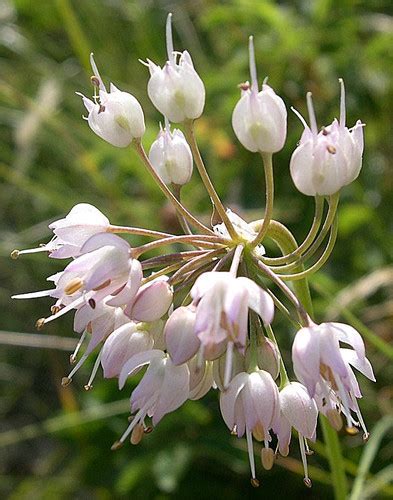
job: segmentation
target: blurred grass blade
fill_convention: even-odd
[[[364,449],[360,462],[357,476],[355,479],[349,500],[360,500],[365,498],[364,493],[364,484],[368,473],[380,446],[382,439],[386,433],[393,425],[393,417],[389,416],[385,416],[374,428],[370,435],[370,438]]]
[[[386,467],[374,475],[373,479],[368,482],[364,488],[363,492],[363,496],[362,498],[366,499],[371,498],[375,498],[377,493],[388,485],[393,483],[393,464]],[[393,491],[390,491],[390,495],[392,495]]]

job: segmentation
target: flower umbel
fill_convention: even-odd
[[[116,148],[132,145],[156,183],[175,208],[183,234],[175,234],[144,228],[113,225],[96,207],[82,202],[71,209],[67,216],[52,223],[53,239],[37,248],[12,252],[12,257],[44,251],[53,259],[70,259],[60,271],[46,279],[53,284],[50,289],[13,296],[19,299],[50,297],[55,300],[47,317],[36,320],[38,329],[74,310],[74,330],[80,337],[70,361],[73,366],[61,383],[68,386],[89,357],[95,354],[95,363],[84,389],[90,390],[101,366],[105,378],[118,378],[120,390],[135,373],[145,371],[131,395],[130,424],[112,449],[118,449],[128,437],[135,445],[167,415],[189,400],[201,399],[211,388],[218,391],[222,417],[229,430],[238,437],[246,436],[253,486],[259,486],[253,450],[259,449],[263,468],[272,469],[277,454],[288,456],[292,427],[298,434],[306,487],[311,485],[307,464],[308,442],[316,439],[318,413],[325,415],[334,429],[341,429],[343,415],[349,435],[359,427],[369,436],[357,401],[362,395],[353,369],[375,381],[361,336],[353,327],[340,323],[313,323],[307,277],[317,271],[330,257],[337,235],[338,191],[354,180],[360,172],[363,149],[363,125],[359,120],[351,130],[346,127],[344,85],[341,79],[340,119],[318,132],[310,93],[307,97],[311,127],[302,120],[305,130],[291,160],[290,171],[297,188],[306,195],[316,196],[314,223],[300,246],[288,228],[273,218],[274,187],[273,154],[283,148],[286,139],[287,115],[283,100],[265,83],[258,89],[253,39],[249,40],[251,83],[241,84],[242,95],[233,112],[232,123],[237,138],[248,151],[261,153],[265,171],[266,203],[261,219],[248,222],[222,203],[210,179],[197,143],[193,122],[203,113],[206,91],[187,51],[173,51],[171,14],[166,27],[168,60],[162,69],[148,60],[150,75],[147,92],[155,107],[164,115],[165,123],[147,156],[141,140],[145,130],[143,110],[135,98],[111,85],[108,93],[91,55],[92,82],[98,94],[91,100],[82,95],[92,131]],[[180,187],[190,181],[194,162],[212,203],[211,223],[202,222],[183,205]],[[293,369],[298,381],[290,381],[280,348],[282,336],[297,330],[292,349]],[[280,249],[282,256],[269,255],[272,241]],[[183,124],[184,133],[177,129],[171,131],[169,121]],[[138,247],[135,236],[149,239]],[[274,333],[280,314],[282,329]],[[325,200],[329,206],[322,224]],[[321,246],[328,235],[328,243],[321,252]]]

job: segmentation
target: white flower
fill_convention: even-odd
[[[294,110],[301,120],[305,128],[298,146],[291,157],[290,168],[292,178],[295,185],[299,191],[306,195],[312,196],[321,195],[331,195],[339,191],[342,187],[351,183],[359,174],[362,165],[363,143],[363,124],[359,120],[351,130],[345,126],[345,92],[343,80],[340,79],[341,91],[340,120],[334,120],[331,125],[318,132],[316,120],[310,93],[306,94],[310,119],[310,128],[298,112]]]
[[[149,154],[149,158],[156,172],[166,184],[184,185],[190,180],[193,168],[193,159],[191,150],[182,132],[176,128],[171,133],[169,123],[159,134],[157,138],[152,145]]]
[[[171,14],[168,14],[166,29],[168,60],[163,68],[161,68],[148,59],[148,65],[151,76],[148,83],[148,95],[156,108],[173,123],[179,123],[189,119],[196,119],[202,114],[205,101],[205,89],[202,81],[194,68],[191,57],[187,51],[180,53],[173,51],[173,47],[171,25]]]
[[[108,93],[99,74],[92,53],[90,59],[94,74],[95,82],[96,86],[99,87],[99,96],[94,98],[94,102],[82,94],[78,93],[82,98],[84,104],[89,114],[87,120],[90,127],[98,136],[116,147],[126,147],[131,143],[133,139],[140,139],[143,135],[145,131],[144,117],[142,108],[136,98],[130,94],[119,90],[114,84],[110,83],[110,90]]]
[[[247,82],[246,87],[242,92],[242,95],[233,112],[232,119],[232,126],[237,137],[244,147],[250,151],[255,152],[275,153],[283,148],[286,139],[287,113],[283,100],[277,96],[272,88],[264,83],[260,92],[258,90],[258,86],[253,42],[253,38],[250,37],[249,45],[250,59],[251,87]]]

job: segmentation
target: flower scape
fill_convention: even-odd
[[[119,449],[128,438],[135,445],[167,415],[187,401],[201,398],[211,389],[218,391],[221,414],[231,434],[246,438],[253,487],[258,486],[254,450],[259,449],[263,469],[271,469],[278,453],[287,457],[293,430],[298,437],[306,487],[311,487],[307,464],[309,441],[315,441],[318,413],[323,414],[334,429],[345,428],[350,435],[362,430],[365,440],[369,436],[357,402],[362,395],[354,373],[359,372],[371,380],[375,380],[360,334],[353,327],[340,323],[314,323],[307,278],[323,266],[333,249],[337,235],[337,211],[340,189],[357,179],[362,164],[363,125],[359,120],[352,129],[346,127],[344,82],[340,79],[341,96],[339,118],[318,131],[311,94],[307,94],[309,123],[294,109],[305,129],[290,161],[290,173],[298,191],[315,199],[315,216],[306,238],[299,246],[289,229],[273,218],[274,184],[272,156],[283,148],[286,139],[287,113],[284,102],[265,81],[259,89],[252,36],[249,40],[250,82],[240,84],[241,96],[232,113],[232,127],[242,146],[262,157],[266,184],[266,203],[263,218],[249,223],[224,207],[207,173],[194,136],[194,121],[202,115],[206,91],[188,53],[173,50],[171,13],[166,24],[167,61],[162,68],[149,60],[145,63],[149,70],[148,95],[165,120],[147,155],[141,141],[145,128],[143,109],[135,97],[111,84],[108,92],[91,54],[93,99],[80,95],[88,113],[87,123],[97,135],[115,147],[133,147],[167,199],[174,205],[184,234],[178,235],[140,228],[113,225],[96,207],[83,203],[74,206],[66,217],[51,224],[53,239],[37,248],[12,252],[13,259],[25,253],[46,252],[52,259],[71,259],[62,271],[46,279],[53,285],[47,290],[13,296],[17,299],[53,297],[51,314],[35,323],[38,329],[74,310],[74,330],[81,337],[70,360],[73,367],[61,385],[68,386],[88,357],[95,356],[95,365],[84,389],[89,390],[100,367],[105,378],[117,378],[121,390],[129,377],[145,369],[143,377],[132,392],[129,425],[111,448]],[[194,162],[212,203],[215,223],[207,226],[190,213],[181,200],[181,187],[191,180]],[[290,380],[273,329],[275,313],[282,314],[295,336],[292,348],[293,371],[297,380]],[[150,239],[148,243],[135,247],[119,235],[142,235]],[[263,245],[265,238],[275,242],[282,256],[267,256]],[[148,258],[144,255],[157,248],[163,254]],[[168,246],[181,245],[178,252],[168,254]],[[183,131],[171,128],[171,123],[182,124]]]

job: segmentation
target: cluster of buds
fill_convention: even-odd
[[[95,356],[94,368],[84,388],[89,390],[101,365],[105,378],[118,378],[120,390],[130,377],[147,366],[145,373],[131,395],[131,418],[128,427],[112,448],[117,450],[129,436],[134,445],[168,413],[177,409],[187,400],[201,399],[211,388],[218,391],[222,416],[231,433],[239,437],[246,436],[253,485],[258,486],[254,454],[255,441],[263,443],[260,449],[262,466],[267,470],[272,467],[277,454],[288,455],[292,429],[297,432],[304,469],[304,483],[310,487],[306,456],[309,452],[309,441],[315,441],[318,414],[322,413],[337,431],[343,426],[343,415],[348,433],[354,434],[360,426],[366,439],[368,435],[357,401],[361,396],[354,369],[374,381],[374,376],[360,334],[351,326],[339,323],[315,324],[312,319],[306,278],[324,264],[332,251],[337,233],[337,211],[339,190],[356,178],[360,170],[363,145],[361,122],[349,131],[345,124],[345,97],[342,79],[340,118],[318,132],[310,93],[307,97],[311,126],[296,112],[304,124],[305,130],[291,160],[290,169],[295,185],[302,193],[315,197],[315,217],[306,239],[298,247],[289,229],[272,218],[274,184],[272,157],[285,143],[287,114],[284,102],[265,81],[259,92],[252,36],[249,42],[251,83],[241,84],[242,95],[233,112],[232,123],[236,135],[244,147],[262,157],[266,182],[266,208],[262,219],[248,223],[223,205],[211,182],[198,149],[193,127],[204,108],[205,89],[188,52],[174,52],[172,42],[170,14],[167,21],[168,60],[162,69],[148,60],[150,75],[148,94],[156,108],[164,115],[164,125],[147,155],[140,141],[145,129],[142,109],[135,97],[111,85],[108,93],[91,56],[93,72],[92,82],[98,93],[92,100],[82,97],[89,114],[87,119],[92,131],[116,147],[134,146],[145,166],[176,210],[185,234],[176,235],[142,228],[113,225],[97,208],[87,204],[76,205],[65,218],[51,224],[54,235],[51,241],[34,249],[12,252],[13,257],[32,252],[46,252],[53,259],[72,259],[62,271],[48,278],[54,286],[47,290],[13,296],[17,298],[52,297],[55,301],[50,315],[37,321],[38,329],[71,311],[75,311],[74,328],[80,339],[70,361],[74,366],[61,383],[67,386],[89,356]],[[210,228],[197,219],[181,202],[181,187],[191,179],[194,161],[221,222]],[[296,332],[292,350],[294,381],[288,375],[273,328],[276,310],[288,320],[288,334]],[[272,240],[282,252],[282,257],[268,257],[262,244],[266,238]],[[118,234],[143,236],[151,241],[136,247]],[[182,124],[184,132],[170,129],[170,121]],[[319,250],[326,238],[328,243],[318,259]],[[179,244],[176,252],[163,251]],[[145,256],[158,249],[161,255]],[[325,202],[327,206],[325,221],[322,225]]]

